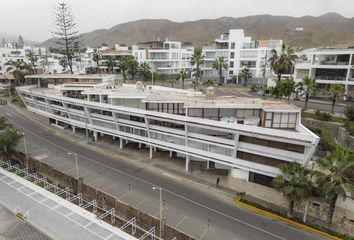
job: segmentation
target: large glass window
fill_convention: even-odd
[[[234,59],[233,58],[235,57],[235,53],[234,52],[230,52],[230,58]]]
[[[279,113],[274,113],[273,122],[273,128],[295,128],[296,124],[297,117],[297,113],[285,113],[281,112]]]

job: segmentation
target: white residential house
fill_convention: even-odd
[[[327,88],[330,84],[339,83],[345,85],[345,94],[349,97],[354,97],[354,73],[353,69],[354,63],[354,49],[312,49],[308,50],[305,50],[299,54],[307,56],[307,59],[299,61],[295,64],[294,79],[297,82],[302,81],[306,77],[312,77],[316,79],[316,82],[320,88]]]
[[[137,59],[140,64],[145,62],[149,64],[153,72],[159,73],[170,74],[178,74],[182,68],[188,71],[192,71],[192,67],[190,63],[193,52],[193,46],[189,43],[185,43],[174,41],[170,41],[167,39],[163,41],[154,41],[142,43],[137,44],[132,46],[132,52],[133,56]]]
[[[212,68],[212,65],[216,58],[220,57],[224,57],[227,62],[229,67],[225,73],[224,71],[225,80],[233,77],[233,76],[237,77],[243,68],[249,68],[252,73],[253,78],[269,78],[272,76],[269,65],[266,65],[266,60],[269,59],[271,50],[275,49],[280,52],[283,41],[270,39],[268,40],[254,40],[250,37],[246,36],[243,29],[230,29],[228,33],[224,33],[214,40],[212,44],[203,47],[203,51],[205,56],[205,63],[202,67],[202,77],[206,79],[211,77],[215,78],[219,76],[218,71]]]

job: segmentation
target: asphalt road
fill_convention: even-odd
[[[152,173],[128,164],[119,160],[119,156],[109,157],[66,140],[51,131],[45,129],[40,125],[21,115],[7,106],[1,106],[0,114],[6,116],[13,125],[26,132],[29,145],[29,150],[33,156],[38,149],[46,154],[38,155],[44,158],[51,156],[49,160],[58,164],[68,158],[68,151],[77,152],[79,157],[80,175],[84,171],[88,172],[83,178],[88,181],[93,175],[95,183],[102,181],[103,176],[112,180],[115,189],[124,188],[119,190],[122,198],[126,203],[135,202],[131,205],[144,205],[144,199],[148,199],[145,208],[158,214],[158,192],[152,190],[152,186],[161,186],[164,190],[163,195],[167,206],[165,212],[168,224],[188,233],[192,233],[196,239],[254,240],[269,240],[273,239],[306,240],[324,239],[317,236],[275,220],[264,217],[217,198],[213,195],[209,194],[170,178]],[[74,174],[73,162],[65,163],[70,173]],[[132,193],[136,191],[136,195],[130,195],[126,188],[129,184]],[[89,173],[97,170],[98,168],[100,172],[99,176]],[[137,198],[140,203],[136,204]]]

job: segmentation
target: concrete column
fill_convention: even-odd
[[[58,125],[58,120],[55,120],[55,124]]]
[[[112,136],[113,141],[115,141],[116,137],[114,136]]]
[[[119,137],[120,149],[123,149],[123,140],[124,139],[120,138]]]
[[[72,126],[72,130],[75,135],[76,132],[76,127],[74,126]]]
[[[102,137],[105,135],[101,132],[100,135]]]
[[[142,147],[142,143],[140,141],[139,143],[139,149],[143,148]]]
[[[127,138],[125,141],[127,145],[129,141],[128,140]]]
[[[157,148],[155,146],[153,149],[155,153],[157,149]]]
[[[186,155],[185,170],[185,171],[189,171],[190,157],[189,155]]]
[[[97,142],[98,140],[98,134],[95,130],[93,134],[94,138],[94,141]]]
[[[207,170],[211,169],[210,168],[210,162],[211,161],[207,160]]]
[[[150,146],[150,154],[149,158],[152,159],[153,157],[153,148],[154,147]]]
[[[173,152],[171,150],[169,153],[169,157],[172,158],[172,156]]]

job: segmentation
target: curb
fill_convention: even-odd
[[[291,225],[305,230],[311,232],[325,237],[332,240],[341,240],[343,239],[329,234],[322,231],[308,226],[294,221],[278,215],[261,209],[250,205],[246,203],[242,202],[238,199],[234,202],[238,205],[251,210],[267,217],[279,220],[283,222],[287,223]]]

